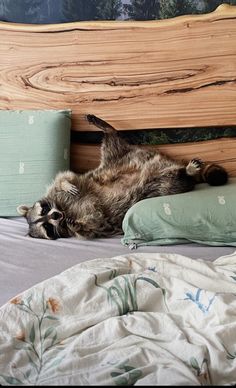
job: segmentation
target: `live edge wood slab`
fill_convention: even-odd
[[[140,22],[136,21],[86,22],[79,22],[49,25],[29,25],[0,22],[0,109],[72,109],[73,114],[72,127],[73,131],[92,131],[96,129],[85,121],[85,114],[92,113],[104,119],[120,130],[155,128],[191,128],[205,126],[236,126],[236,6],[221,5],[215,12],[204,15],[183,16],[165,20]],[[217,161],[226,166],[231,175],[236,175],[236,139],[219,139],[214,141],[176,145],[168,145],[160,147],[166,152],[181,158],[198,155],[206,160]],[[72,143],[71,167],[77,171],[84,171],[97,165],[99,158],[99,146]]]

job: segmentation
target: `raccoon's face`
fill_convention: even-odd
[[[54,203],[45,198],[36,202],[32,207],[28,207],[24,205],[19,206],[17,209],[18,213],[22,215],[26,218],[29,225],[29,236],[36,238],[52,239],[53,240],[62,237],[70,237],[71,235],[66,223],[65,218],[63,211],[57,209]]]

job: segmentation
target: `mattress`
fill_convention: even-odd
[[[91,259],[99,259],[108,258],[114,256],[127,254],[131,252],[130,248],[121,244],[121,235],[113,238],[90,240],[81,240],[74,238],[52,241],[36,239],[27,236],[28,227],[25,219],[21,217],[14,217],[12,218],[0,218],[0,305],[2,305],[12,298],[36,284],[50,278],[75,265]],[[221,256],[235,252],[235,247],[212,247],[191,243],[189,244],[167,246],[148,246],[140,247],[134,252],[141,253],[173,253],[180,254],[195,259],[200,258],[208,260],[213,260]]]

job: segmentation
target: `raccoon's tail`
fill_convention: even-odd
[[[116,132],[115,128],[110,125],[110,124],[94,115],[90,114],[89,113],[86,117],[88,121],[88,122],[93,124],[97,127],[101,129],[106,133],[112,133]]]
[[[201,175],[202,181],[207,183],[212,186],[218,186],[226,184],[228,181],[228,174],[226,170],[221,166],[217,164],[209,163],[207,163],[203,165],[203,166],[200,173]]]
[[[192,176],[196,182],[200,183],[203,182],[207,183],[212,186],[218,186],[226,184],[228,180],[228,174],[226,170],[221,166],[217,164],[211,163],[205,163],[201,161],[203,160],[197,159],[192,159],[188,164],[186,167],[186,171],[187,175]]]

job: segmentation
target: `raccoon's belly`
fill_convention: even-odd
[[[140,172],[136,172],[131,174],[129,173],[125,173],[117,176],[112,180],[101,186],[100,187],[100,191],[101,189],[105,196],[113,195],[111,196],[118,195],[116,196],[124,195],[131,190],[131,187],[133,189],[138,185],[140,176]]]

